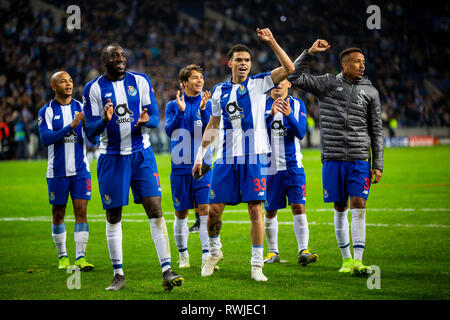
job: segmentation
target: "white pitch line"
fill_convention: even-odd
[[[395,227],[418,228],[448,228],[448,225],[436,224],[428,224],[424,225],[412,224],[395,224],[373,223],[367,223],[366,226],[373,227]],[[45,216],[39,216],[37,217],[8,217],[0,218],[0,221],[7,221],[30,222],[51,222],[51,217]],[[225,224],[250,224],[250,221],[226,220],[221,221]],[[137,223],[149,223],[147,219],[138,220],[134,219],[122,218],[122,221],[126,223],[130,222]],[[322,222],[308,221],[308,225],[325,225],[334,226],[334,222]],[[88,219],[88,222],[101,222],[105,223],[106,219],[97,219]],[[278,221],[278,225],[292,225],[293,222]],[[74,222],[74,217],[66,217],[64,221],[70,222]],[[174,220],[165,220],[169,223],[174,223]],[[195,220],[187,220],[191,223]],[[138,215],[137,213],[132,215]],[[139,214],[143,216],[145,214]]]

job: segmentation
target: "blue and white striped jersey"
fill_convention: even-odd
[[[82,104],[73,98],[69,105],[61,105],[54,99],[40,109],[38,116],[38,126],[41,139],[44,145],[48,147],[48,155],[47,178],[64,177],[72,176],[88,172],[90,172],[89,163],[86,157],[86,136],[81,122],[76,128],[72,129],[70,125],[74,118],[75,114],[82,111]]]
[[[249,77],[241,84],[236,84],[229,81],[216,85],[213,91],[211,100],[212,104],[212,113],[214,117],[222,116],[219,132],[217,158],[235,157],[245,155],[265,154],[271,151],[264,117],[265,107],[266,92],[272,89],[274,85],[269,72]]]
[[[145,74],[126,72],[125,76],[122,80],[112,81],[103,76],[101,76],[87,83],[83,92],[83,98],[87,132],[91,136],[100,135],[100,141],[99,152],[103,154],[118,154],[125,155],[148,148],[150,145],[149,135],[144,127],[138,128],[135,125],[143,109],[147,108],[150,119],[145,127],[157,127],[159,120],[159,114],[153,88],[149,79]],[[109,99],[112,103],[114,108],[114,112],[111,120],[106,125],[102,120],[104,114],[103,110]]]
[[[273,174],[279,171],[295,168],[303,168],[300,140],[305,136],[306,130],[306,108],[304,103],[300,100],[292,96],[288,96],[290,102],[291,112],[289,116],[285,117],[281,112],[277,112],[273,118],[270,113],[274,101],[271,96],[268,96],[266,100],[266,117],[267,129],[270,137],[271,149],[270,160],[269,173]]]

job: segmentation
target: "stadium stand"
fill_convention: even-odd
[[[194,62],[204,67],[206,80],[205,88],[209,89],[229,76],[225,55],[231,45],[239,42],[247,44],[253,51],[253,74],[273,69],[276,60],[265,46],[257,41],[255,29],[262,26],[270,28],[293,59],[317,38],[327,39],[332,45],[330,51],[318,56],[308,69],[312,74],[339,73],[339,51],[350,46],[362,47],[367,59],[366,73],[379,90],[386,129],[397,121],[398,127],[450,127],[449,90],[449,77],[447,65],[449,48],[448,37],[450,5],[445,3],[439,7],[418,3],[413,6],[407,1],[384,1],[382,5],[382,22],[380,30],[368,30],[366,26],[368,1],[332,2],[323,0],[307,1],[278,1],[248,0],[180,1],[176,0],[144,1],[74,1],[81,9],[81,30],[66,30],[66,9],[72,2],[51,0],[45,1],[0,1],[1,46],[0,53],[0,123],[2,128],[7,127],[9,132],[1,134],[0,159],[24,159],[45,157],[45,150],[37,137],[37,111],[53,96],[48,84],[50,75],[58,69],[66,69],[75,80],[74,98],[80,99],[84,84],[100,74],[99,52],[106,43],[117,42],[127,49],[129,70],[149,74],[154,87],[161,117],[160,130],[156,129],[152,132],[152,143],[156,152],[168,152],[167,138],[163,131],[165,105],[174,98],[177,88],[177,75],[181,67]],[[313,96],[296,90],[293,94],[304,100],[312,117],[318,122],[318,105]],[[395,132],[393,126],[386,134]]]

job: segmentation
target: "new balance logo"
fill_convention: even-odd
[[[258,196],[264,196],[264,192],[262,191],[258,193]]]
[[[341,92],[343,91],[343,87],[338,87],[337,86],[336,91]]]
[[[112,93],[106,93],[105,96],[105,98],[111,97],[112,95]]]

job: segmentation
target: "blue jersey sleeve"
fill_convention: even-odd
[[[165,118],[165,129],[166,133],[170,138],[172,135],[173,131],[174,131],[182,126],[182,120],[184,117],[185,112],[184,112],[179,109],[177,104],[175,100],[169,102],[166,107]]]
[[[46,112],[47,108],[44,107],[40,109],[38,116],[38,128],[40,137],[42,142],[44,146],[48,147],[48,146],[56,143],[62,141],[67,134],[73,129],[70,124],[57,131],[53,131],[52,125],[51,123],[52,119],[48,115]]]
[[[306,133],[306,109],[304,104],[302,101],[298,100],[300,104],[300,109],[298,112],[298,121],[294,115],[294,100],[290,98],[291,104],[291,110],[292,110],[288,117],[286,117],[287,120],[290,126],[290,130],[298,139],[302,140],[304,137]]]
[[[149,116],[149,121],[144,125],[149,128],[154,128],[158,127],[160,120],[159,112],[155,95],[150,79],[144,74],[142,74],[146,81],[149,87],[144,87],[144,91],[142,94],[142,102],[143,108],[147,108],[147,112]]]
[[[98,103],[101,103],[101,98],[100,100],[94,95],[96,94],[91,94],[92,81],[84,87],[83,94],[83,100],[84,106],[83,108],[85,116],[85,123],[86,133],[88,137],[91,141],[96,141],[95,137],[101,134],[106,128],[107,122],[103,121],[103,117],[99,115],[93,115],[93,108],[99,108]]]

